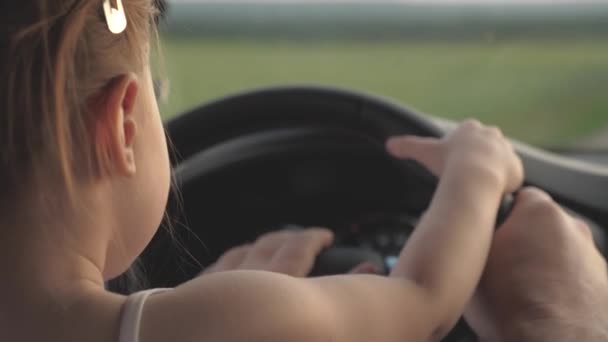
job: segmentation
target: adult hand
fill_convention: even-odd
[[[221,256],[217,262],[205,270],[203,274],[215,272],[235,270],[256,270],[276,272],[298,277],[306,277],[312,269],[317,256],[326,248],[332,244],[334,236],[330,230],[318,228],[298,230],[284,230],[268,233],[258,238],[254,243],[236,247],[231,249]],[[369,263],[364,263],[354,268],[350,273],[376,273],[375,267]]]
[[[572,217],[559,207],[546,193],[534,188],[526,188],[519,193],[512,214],[497,232],[494,238],[487,266],[475,296],[465,314],[466,319],[482,341],[608,341],[608,275],[606,261],[595,246],[588,226],[582,221]]]

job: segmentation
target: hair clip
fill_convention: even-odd
[[[114,34],[120,34],[126,29],[127,25],[127,20],[123,6],[122,0],[104,0],[103,6],[106,20],[109,30]],[[115,3],[115,7],[112,3]]]

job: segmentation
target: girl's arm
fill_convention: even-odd
[[[448,172],[442,178],[430,208],[422,218],[403,251],[390,277],[403,277],[415,283],[427,292],[437,310],[438,325],[435,333],[440,336],[447,334],[461,316],[479,281],[488,256],[503,188],[496,177],[477,170],[472,169],[468,175]]]
[[[422,341],[441,338],[461,315],[478,282],[487,257],[499,203],[504,193],[518,188],[523,179],[521,163],[508,143],[496,129],[486,128],[475,122],[467,122],[445,139],[402,138],[389,143],[389,150],[397,156],[416,159],[441,177],[438,188],[430,207],[404,249],[390,277],[352,275],[306,279],[300,279],[272,273],[256,272],[223,272],[199,278],[172,291],[152,298],[148,304],[142,329],[143,341],[330,341],[334,342],[379,341]]]

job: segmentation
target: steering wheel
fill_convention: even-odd
[[[181,194],[171,196],[170,205],[174,221],[190,229],[160,230],[142,257],[153,286],[174,286],[195,276],[203,265],[211,263],[229,248],[253,240],[263,233],[290,225],[331,227],[336,233],[336,248],[327,251],[319,257],[313,273],[317,275],[341,273],[362,260],[368,260],[388,269],[429,203],[438,180],[416,162],[394,159],[385,152],[384,144],[387,138],[396,135],[441,136],[445,133],[429,119],[409,109],[377,97],[338,89],[315,87],[285,87],[260,90],[236,95],[202,106],[167,123],[167,130],[173,144],[175,175]],[[446,340],[452,342],[474,337],[462,321]],[[173,248],[176,236],[180,247]]]

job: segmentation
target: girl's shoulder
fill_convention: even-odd
[[[322,335],[328,330],[322,327],[329,321],[323,318],[322,301],[312,286],[305,280],[270,272],[248,271],[231,271],[214,273],[202,276],[171,290],[161,289],[142,292],[129,297],[123,311],[123,329],[125,338],[119,342],[191,341],[212,340],[236,341],[265,340],[270,337],[274,340],[304,341],[323,340]]]

